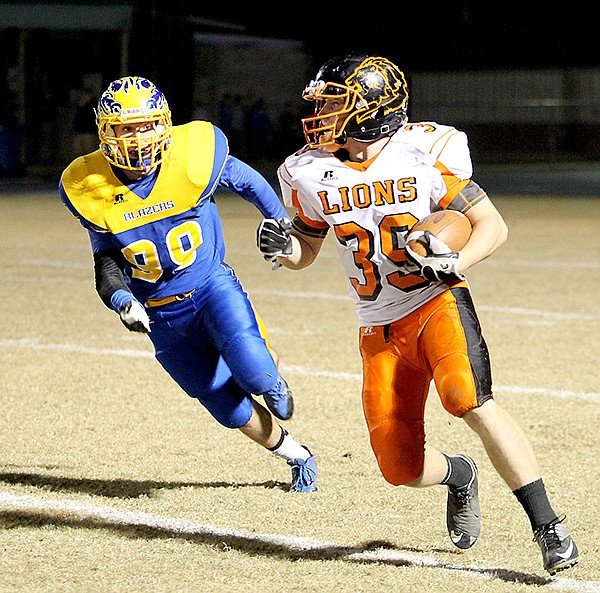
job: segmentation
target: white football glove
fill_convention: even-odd
[[[131,331],[144,333],[148,333],[151,331],[150,326],[150,320],[143,306],[136,300],[130,300],[121,307],[120,312],[120,318],[124,325]]]
[[[291,256],[293,249],[292,240],[290,236],[292,225],[290,220],[285,218],[276,219],[264,219],[259,226],[257,233],[257,244],[266,261],[273,261],[280,256]]]
[[[446,244],[429,231],[425,231],[417,231],[410,233],[406,238],[406,252],[409,258],[419,266],[421,275],[429,280],[434,281],[445,280],[451,277],[459,277],[458,268],[462,254],[453,252]],[[423,256],[416,253],[409,245],[409,241],[416,241],[424,246],[427,255]]]

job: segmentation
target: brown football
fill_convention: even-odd
[[[463,248],[470,236],[472,229],[471,223],[467,217],[459,212],[451,210],[442,210],[433,213],[420,220],[410,229],[409,234],[415,231],[423,231],[428,230],[447,245],[453,252],[457,252]],[[424,246],[415,240],[409,242],[411,249],[421,256],[427,255]]]

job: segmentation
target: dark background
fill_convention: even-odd
[[[359,10],[314,3],[296,8],[290,4],[287,18],[280,14],[281,6],[273,12],[254,9],[226,10],[198,8],[198,3],[182,1],[169,4],[171,16],[190,14],[244,25],[248,33],[271,36],[293,37],[304,40],[308,50],[318,63],[329,56],[357,49],[386,55],[406,70],[488,69],[492,68],[594,66],[600,63],[600,25],[589,4],[585,7],[580,3],[557,3],[552,9],[548,3],[512,2],[487,2],[480,0],[461,0],[440,2],[365,3]],[[140,3],[139,12],[149,14],[149,3]]]
[[[600,65],[600,20],[580,3],[558,4],[552,9],[548,3],[504,2],[494,3],[471,0],[448,1],[437,3],[413,2],[364,4],[360,10],[315,2],[297,5],[248,3],[236,9],[227,2],[220,8],[211,7],[203,2],[184,0],[133,0],[134,14],[130,45],[130,69],[141,75],[159,78],[172,103],[181,103],[179,112],[188,111],[189,73],[192,68],[192,36],[195,30],[249,35],[296,38],[303,41],[316,69],[327,58],[352,51],[380,53],[395,62],[408,74],[419,71],[469,70],[503,68],[550,68],[591,67]],[[115,55],[108,48],[118,42],[113,31],[93,35],[68,31],[47,31],[36,34],[32,51],[41,58],[49,47],[62,44],[77,49],[69,54],[69,60],[52,63],[52,51],[48,55],[48,69],[58,71],[66,86],[81,73],[100,63],[103,68],[116,70]],[[0,42],[0,64],[14,61],[15,46],[8,31]],[[89,4],[115,4],[100,0]],[[197,22],[190,22],[189,16],[197,18]],[[70,3],[88,4],[77,0]]]
[[[398,64],[405,72],[518,68],[553,68],[590,67],[600,65],[600,21],[582,3],[557,4],[551,9],[549,3],[507,2],[489,2],[470,0],[438,2],[363,3],[359,10],[315,2],[298,6],[282,4],[263,10],[260,4],[235,9],[228,5],[225,9],[200,7],[198,2],[178,0],[171,2],[136,2],[136,23],[138,40],[150,32],[154,49],[153,60],[159,70],[171,71],[173,79],[189,67],[185,63],[187,36],[181,34],[181,30],[192,26],[185,20],[188,15],[217,21],[212,30],[227,31],[227,25],[237,25],[244,34],[294,38],[302,40],[313,60],[315,69],[329,57],[353,51],[360,51],[381,54]],[[148,46],[142,42],[132,46],[133,65],[141,71],[148,67]],[[204,24],[203,31],[212,29]]]
[[[560,4],[551,9],[547,3],[512,2],[493,3],[472,0],[400,3],[363,3],[356,9],[347,4],[311,3],[295,4],[247,3],[238,8],[221,2],[218,8],[202,2],[185,0],[135,0],[123,3],[134,7],[129,46],[129,72],[158,81],[168,99],[176,125],[190,119],[193,107],[194,32],[209,32],[298,39],[302,41],[315,71],[328,58],[353,51],[378,53],[397,63],[410,80],[411,73],[522,68],[545,69],[593,68],[600,66],[600,23],[589,8],[580,3]],[[37,29],[28,33],[26,62],[27,128],[23,133],[27,147],[27,163],[10,174],[26,175],[34,159],[40,164],[53,162],[52,156],[37,150],[36,122],[60,119],[61,107],[73,102],[72,89],[80,87],[82,72],[101,71],[109,83],[119,71],[119,32]],[[0,74],[16,62],[19,31],[0,28]],[[0,124],[10,121],[13,106],[9,95],[0,87]],[[469,131],[475,146],[481,146],[482,155],[490,153],[483,139],[495,137],[493,133],[480,134],[474,129]],[[578,140],[576,136],[567,148],[578,159]],[[587,140],[586,157],[599,158],[600,150],[591,150]],[[87,2],[71,0],[70,4],[115,4],[108,1]],[[0,21],[3,4],[0,0]]]

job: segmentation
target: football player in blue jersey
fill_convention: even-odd
[[[254,205],[266,219],[289,218],[274,190],[257,171],[229,154],[226,136],[212,123],[199,120],[173,127],[167,101],[157,86],[145,78],[129,76],[113,81],[99,99],[96,113],[100,150],[76,158],[62,174],[58,189],[62,200],[89,233],[93,254],[96,290],[104,303],[116,312],[129,331],[148,333],[154,347],[156,359],[189,396],[197,399],[223,427],[238,428],[246,436],[286,460],[292,471],[291,491],[309,492],[316,490],[317,467],[312,453],[292,437],[275,419],[288,420],[293,412],[292,394],[279,371],[263,325],[236,276],[224,260],[225,250],[222,229],[214,195],[218,187],[233,191]],[[255,396],[263,396],[266,408]]]

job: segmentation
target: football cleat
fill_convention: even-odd
[[[566,526],[562,524],[563,519],[558,518],[535,531],[533,541],[537,542],[540,547],[542,554],[544,569],[552,575],[559,571],[566,569],[578,563],[578,550]]]
[[[307,460],[298,459],[288,460],[287,462],[290,466],[292,470],[292,483],[290,489],[291,492],[312,492],[317,490],[317,486],[316,481],[318,473],[315,457],[311,455]]]
[[[271,413],[281,420],[287,420],[292,417],[294,408],[293,395],[287,383],[283,377],[279,374],[277,384],[273,389],[262,394],[266,404]]]
[[[478,493],[478,476],[476,464],[470,457],[461,454],[456,456],[465,460],[470,466],[472,470],[472,477],[464,487],[455,490],[448,488],[447,509],[447,526],[451,541],[457,547],[461,549],[468,549],[475,544],[480,534],[481,514]]]

